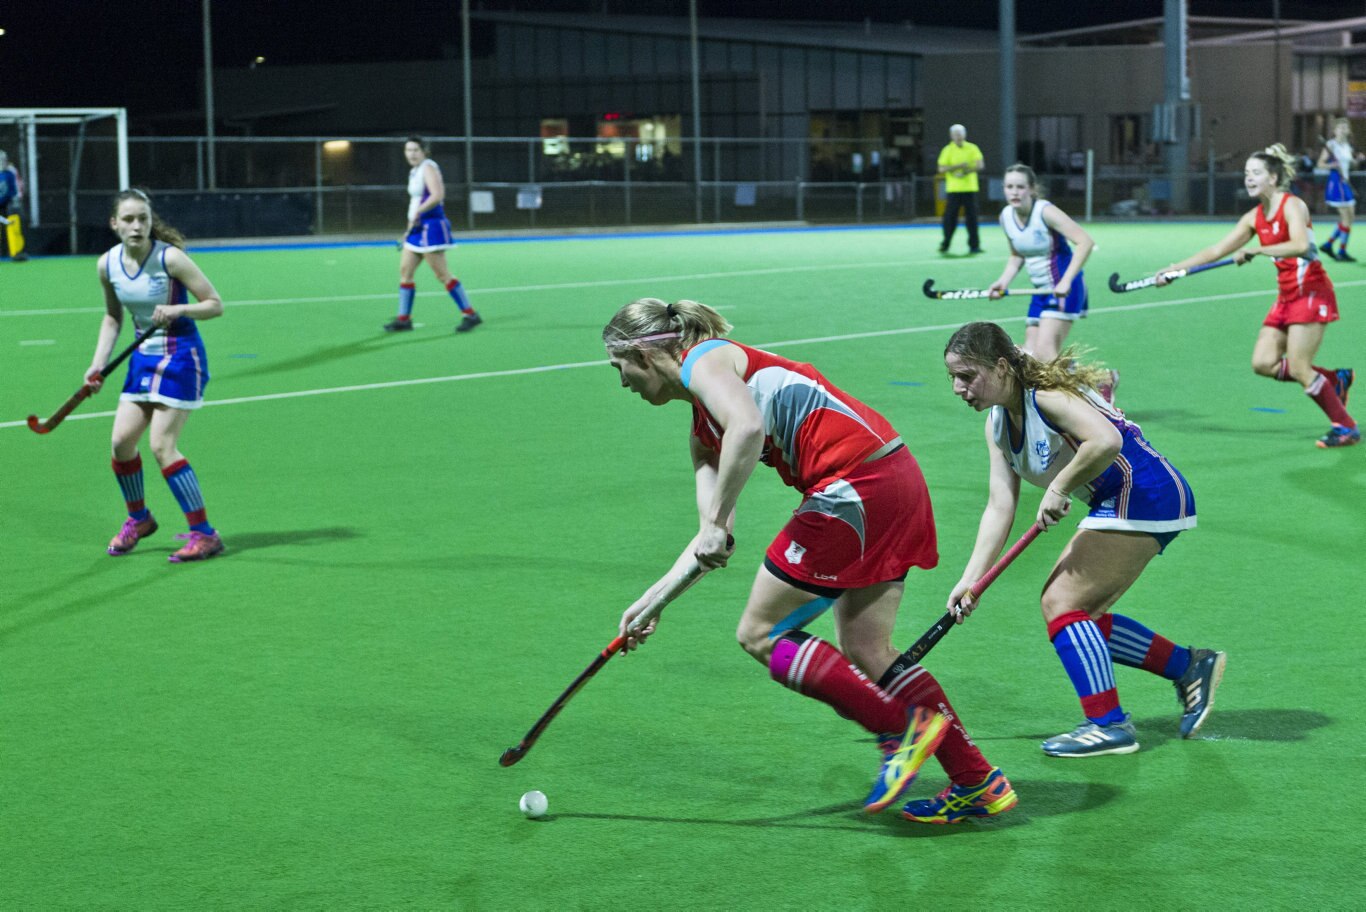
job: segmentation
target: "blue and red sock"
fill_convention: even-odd
[[[399,320],[409,320],[413,309],[415,296],[415,283],[401,283],[399,287],[399,304],[397,316]]]
[[[453,278],[444,286],[461,311],[466,314],[473,314],[474,310],[470,303],[462,285],[457,278]]]
[[[1077,693],[1087,719],[1099,725],[1107,725],[1122,721],[1126,717],[1120,705],[1114,680],[1111,655],[1105,637],[1095,622],[1085,612],[1078,610],[1061,615],[1048,623],[1048,635]]]
[[[207,521],[202,495],[197,477],[187,460],[182,459],[162,469],[162,473],[186,517],[191,530],[208,535],[214,533],[214,529]]]
[[[131,460],[121,461],[116,458],[112,459],[112,467],[127,507],[128,515],[133,519],[140,522],[145,521],[150,515],[150,511],[145,507],[143,473],[140,454],[135,454]]]
[[[1339,253],[1345,252],[1350,239],[1351,227],[1343,224],[1339,224],[1336,234],[1340,239]]]
[[[1140,668],[1170,680],[1177,680],[1186,672],[1190,661],[1190,651],[1159,635],[1135,620],[1126,616],[1107,613],[1095,622],[1106,638],[1113,661],[1129,667]]]

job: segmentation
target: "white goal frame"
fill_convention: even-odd
[[[23,160],[23,176],[28,206],[28,224],[35,226],[42,224],[39,203],[41,169],[37,148],[38,129],[44,125],[84,125],[107,118],[114,118],[116,125],[119,183],[121,189],[130,186],[128,145],[128,120],[126,107],[105,108],[0,108],[0,124],[14,124],[18,126],[25,153]]]

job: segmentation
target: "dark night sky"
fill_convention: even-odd
[[[202,54],[200,0],[148,0],[107,2],[41,0],[0,6],[0,27],[8,31],[0,40],[0,106],[127,106],[136,120],[138,114],[197,110]],[[353,0],[213,0],[214,57],[218,67],[244,66],[260,54],[268,65],[435,58],[459,49],[459,0],[415,0],[391,5]],[[698,0],[701,17],[865,20],[995,28],[999,0],[834,0]],[[1021,31],[1045,31],[1161,15],[1163,0],[1109,0],[1097,3],[1074,0],[1017,0],[1017,25]],[[573,12],[624,12],[686,16],[687,0],[472,0],[474,9]],[[1366,0],[1281,0],[1282,18],[1329,19],[1366,15]],[[1190,0],[1191,15],[1271,17],[1274,0]],[[475,31],[476,54],[482,35]]]

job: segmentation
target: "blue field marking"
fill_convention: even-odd
[[[463,237],[456,235],[456,246],[465,245],[560,241],[593,241],[609,239],[653,239],[677,237],[708,237],[712,236],[847,232],[864,232],[941,229],[939,224],[921,224],[900,223],[884,225],[815,226],[708,229],[693,229],[645,232],[617,231],[587,234],[563,234],[521,235],[505,237]],[[195,253],[228,252],[255,252],[355,248],[393,248],[393,241],[350,241],[316,242],[302,241],[298,243],[281,243],[259,244],[244,243],[219,246],[200,246],[190,243],[188,250]]]
[[[1250,410],[1255,412],[1259,412],[1273,414],[1283,414],[1287,411],[1285,409],[1268,407],[1251,407]]]
[[[923,382],[909,381],[897,381],[889,381],[889,385],[913,387],[921,387],[925,385]]]

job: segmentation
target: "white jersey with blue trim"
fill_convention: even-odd
[[[1332,159],[1330,166],[1336,169],[1344,179],[1349,178],[1351,168],[1354,162],[1355,156],[1353,146],[1348,142],[1340,141],[1336,139],[1330,139],[1325,143]]]
[[[419,207],[431,196],[427,188],[424,171],[428,167],[434,169],[439,176],[441,172],[436,162],[431,159],[425,159],[416,166],[411,169],[408,184],[408,191],[410,198],[410,203],[408,209],[408,217],[410,221],[417,216]],[[443,206],[439,205],[421,214],[423,219],[444,218]]]
[[[1071,263],[1071,249],[1065,237],[1047,225],[1043,217],[1044,210],[1052,204],[1046,200],[1036,200],[1024,225],[1019,224],[1013,207],[1006,206],[1000,214],[999,221],[1014,251],[1022,257],[1033,285],[1038,288],[1051,288],[1062,276]]]
[[[1078,391],[1086,403],[1101,413],[1122,436],[1121,451],[1105,470],[1073,493],[1084,496],[1092,510],[1078,525],[1082,528],[1111,529],[1156,532],[1179,531],[1196,526],[1194,499],[1184,478],[1144,437],[1141,429],[1094,391],[1084,387]],[[1012,441],[1009,414],[1003,405],[991,408],[989,416],[992,438],[1014,472],[1036,487],[1046,488],[1070,462],[1081,442],[1051,423],[1039,409],[1034,388],[1023,392],[1024,425],[1017,447]]]
[[[119,301],[131,315],[137,332],[144,332],[152,326],[152,315],[158,305],[187,304],[188,298],[186,288],[167,271],[165,259],[172,246],[162,241],[155,241],[152,250],[134,273],[129,274],[124,260],[122,244],[115,246],[104,255],[104,271]],[[171,323],[165,330],[154,335],[140,346],[139,352],[149,355],[160,355],[173,352],[177,346],[176,339],[192,338],[198,335],[196,324],[192,319],[181,317]]]

